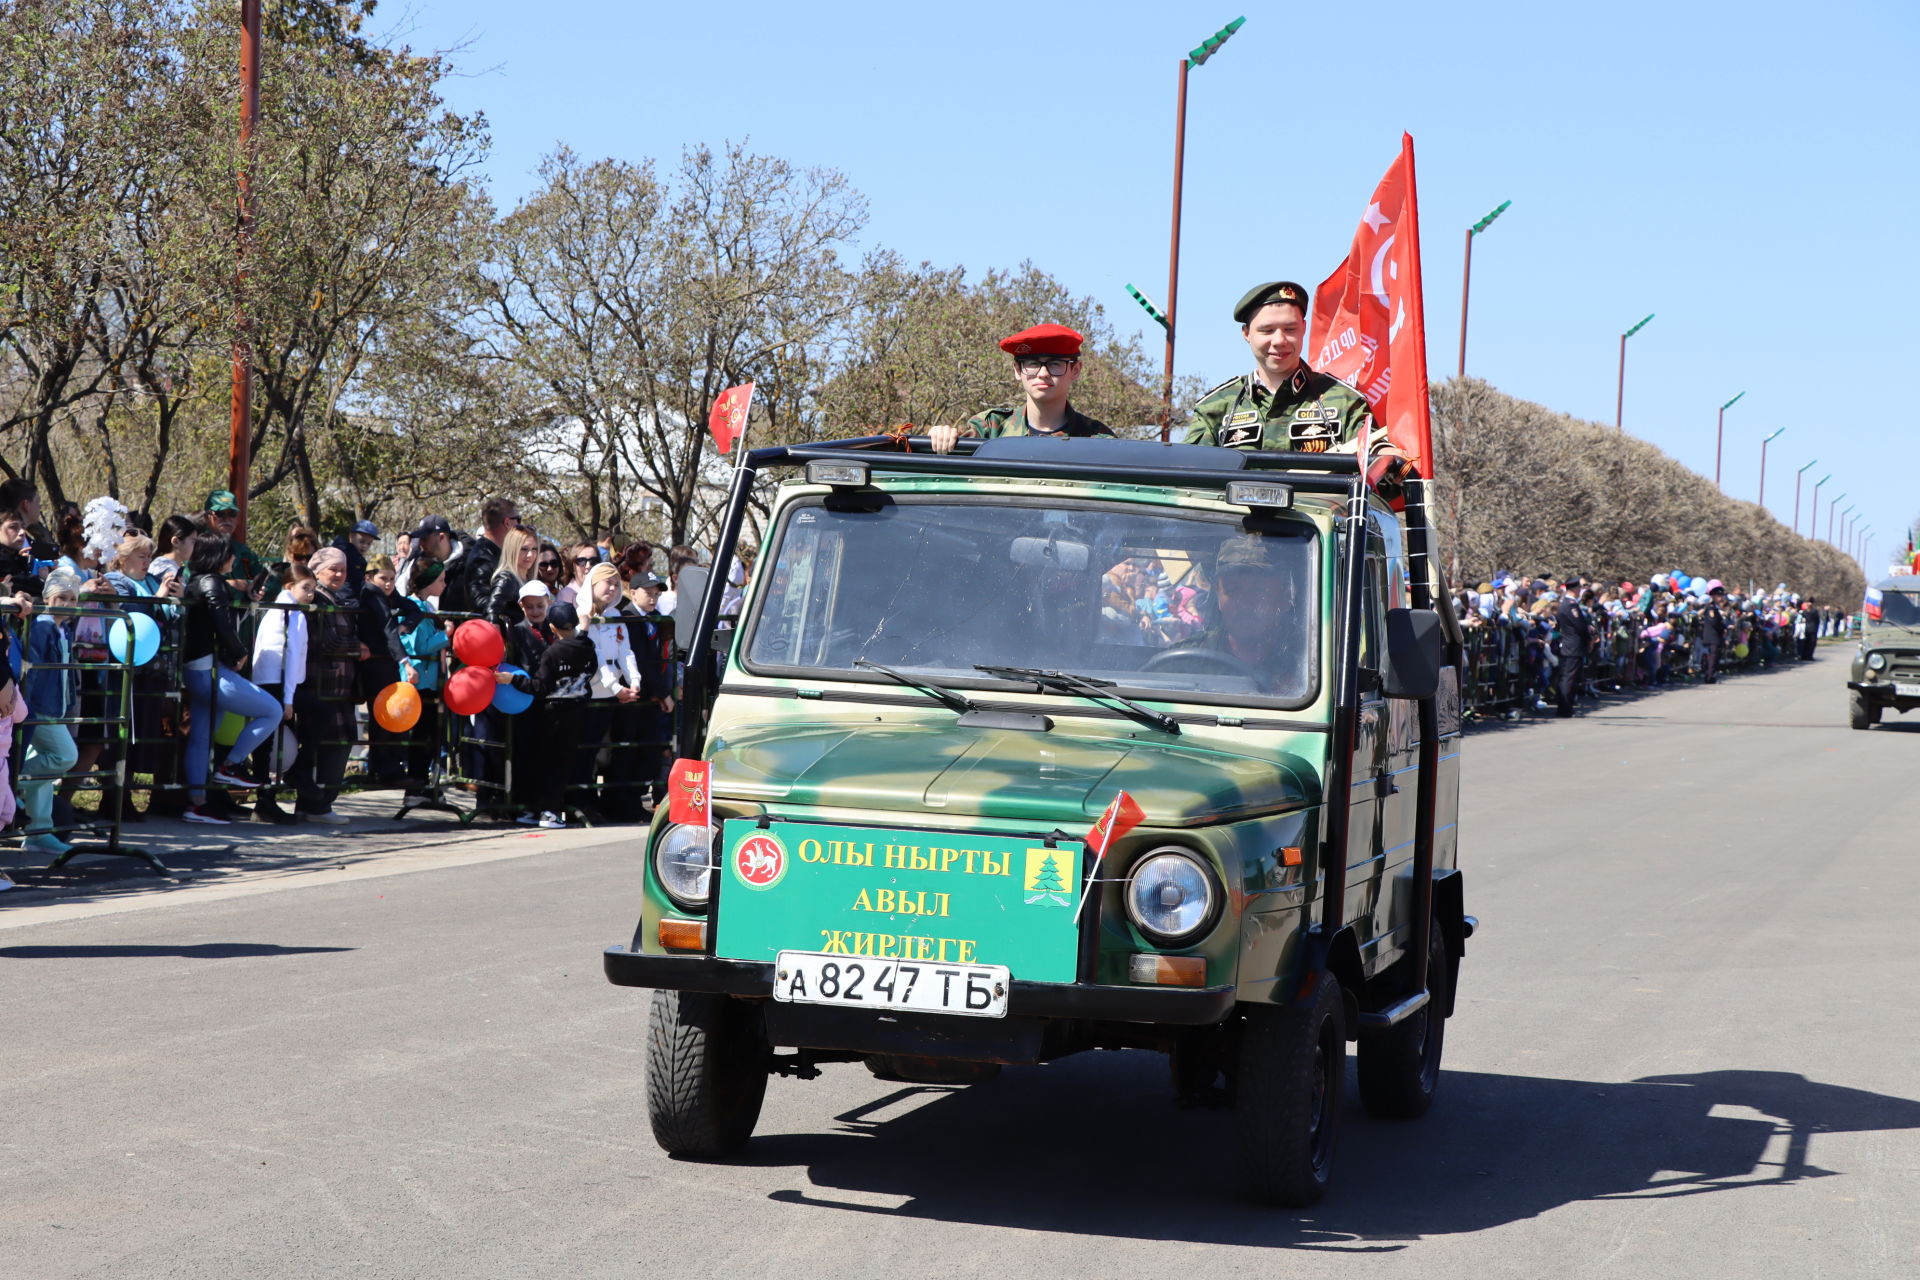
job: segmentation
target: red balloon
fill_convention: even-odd
[[[482,619],[470,619],[456,627],[452,644],[456,657],[465,664],[478,667],[494,667],[504,658],[504,641],[498,628]]]
[[[444,703],[456,715],[469,716],[478,714],[490,705],[496,683],[494,669],[488,666],[467,666],[456,672],[448,679],[444,693]]]

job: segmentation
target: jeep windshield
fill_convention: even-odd
[[[1315,697],[1319,616],[1317,534],[1304,519],[1263,520],[1260,532],[1248,532],[1237,516],[1128,504],[1025,503],[1003,499],[903,496],[872,504],[804,502],[789,508],[755,577],[762,579],[742,650],[747,669],[768,675],[832,674],[861,681],[880,680],[861,660],[898,669],[930,682],[992,688],[1029,681],[983,674],[975,665],[1034,668],[1112,682],[1117,692],[1162,699],[1305,705]]]
[[[1888,589],[1881,589],[1880,618],[1873,620],[1881,625],[1920,629],[1920,592]]]

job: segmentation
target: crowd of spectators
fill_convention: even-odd
[[[1469,701],[1494,701],[1522,709],[1574,714],[1578,700],[1593,694],[1596,674],[1621,687],[1651,687],[1690,677],[1711,684],[1729,666],[1765,666],[1811,658],[1819,638],[1841,634],[1850,623],[1846,611],[1795,592],[1784,582],[1771,589],[1730,590],[1723,582],[1678,572],[1656,574],[1644,583],[1599,579],[1579,574],[1531,576],[1508,571],[1455,594],[1454,607],[1469,641]]]
[[[85,816],[72,803],[81,788],[100,794],[99,809],[136,822],[151,814],[219,825],[240,819],[346,825],[334,804],[346,785],[402,790],[406,806],[447,803],[449,790],[469,789],[478,814],[557,829],[572,820],[643,820],[665,775],[678,676],[671,618],[681,600],[697,607],[707,580],[702,558],[683,545],[660,554],[647,541],[550,539],[526,523],[510,498],[488,500],[471,532],[434,513],[417,520],[384,551],[379,527],[361,519],[329,541],[299,523],[286,530],[271,561],[237,538],[238,506],[228,491],[210,493],[201,513],[169,515],[155,527],[107,497],[43,516],[34,487],[18,479],[0,489],[0,622],[9,661],[0,670],[0,724],[17,725],[0,773],[0,820],[20,830],[29,851],[58,857]],[[472,618],[499,631],[505,656],[496,679],[533,699],[524,714],[451,715],[441,699],[454,666],[453,629]],[[164,638],[161,660],[133,669],[131,697],[120,687],[129,670],[108,648],[114,619],[145,612]],[[419,692],[420,719],[406,730],[384,728],[371,704],[398,683]],[[115,794],[123,772],[139,783]]]

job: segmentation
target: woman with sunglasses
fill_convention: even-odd
[[[585,588],[588,573],[601,562],[598,549],[590,543],[580,543],[567,548],[564,568],[569,576],[566,584],[558,589],[556,597],[559,602],[574,604],[584,612],[589,598]]]
[[[562,552],[552,541],[542,540],[539,545],[536,567],[536,580],[546,586],[550,597],[555,597],[567,575]]]

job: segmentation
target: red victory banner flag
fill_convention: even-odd
[[[755,385],[752,381],[724,390],[716,400],[710,413],[708,427],[720,454],[728,453],[734,442],[744,437]]]
[[[669,776],[670,822],[680,825],[696,825],[710,828],[711,821],[710,800],[710,762],[681,758],[673,763]]]
[[[1384,425],[1390,445],[1405,456],[1422,478],[1433,476],[1413,142],[1403,133],[1401,152],[1377,187],[1356,232],[1348,257],[1316,290],[1308,345],[1313,367],[1350,383],[1365,396],[1376,422]]]
[[[1092,865],[1088,873],[1091,884],[1106,853],[1112,843],[1122,837],[1144,819],[1143,811],[1130,794],[1123,790],[1119,792],[1100,817],[1089,830],[1085,838],[1088,847],[1092,853]],[[1074,913],[1075,923],[1092,894],[1091,887]]]

